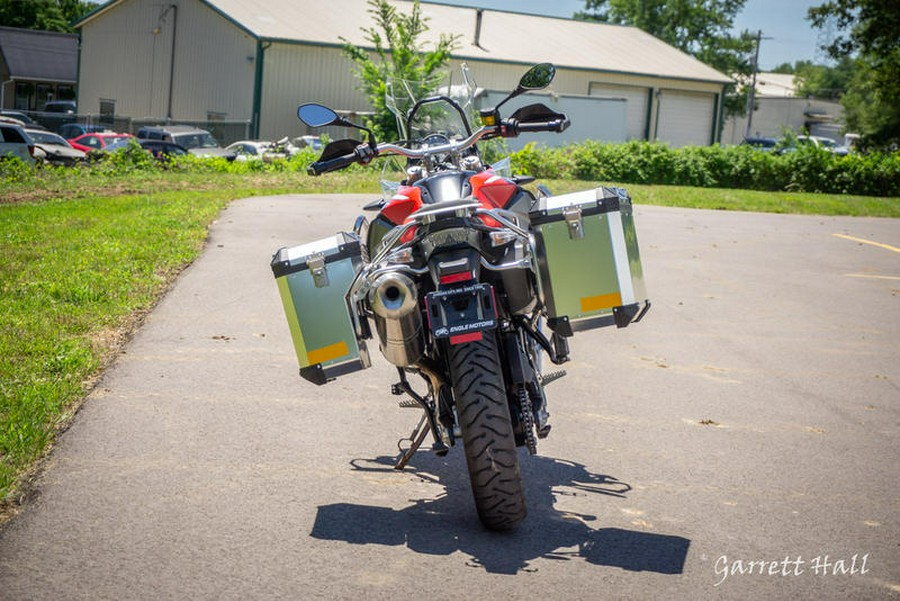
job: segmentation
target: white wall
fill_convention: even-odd
[[[799,134],[803,128],[810,128],[812,135],[824,135],[842,143],[842,137],[840,133],[842,109],[839,103],[826,101],[792,97],[775,98],[771,97],[761,97],[756,99],[757,110],[753,113],[750,136],[781,137],[785,128]],[[729,118],[726,122],[722,138],[724,144],[737,144],[743,141],[748,118],[746,116]],[[824,122],[825,127],[820,126],[816,120],[805,113],[830,115],[831,120]]]
[[[511,151],[519,150],[529,143],[533,142],[543,146],[554,147],[589,140],[608,142],[624,142],[629,138],[626,124],[627,100],[620,98],[615,99],[586,96],[556,95],[529,93],[516,98],[503,105],[500,110],[503,117],[509,117],[517,108],[534,103],[542,103],[552,110],[566,114],[571,123],[570,127],[562,133],[528,133],[505,141]],[[480,107],[494,106],[505,98],[508,93],[491,91],[481,98]]]

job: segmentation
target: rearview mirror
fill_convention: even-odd
[[[553,81],[555,74],[555,67],[550,63],[542,63],[533,66],[522,76],[516,89],[511,92],[507,97],[500,102],[492,109],[482,111],[482,121],[486,124],[493,124],[499,121],[499,108],[508,101],[528,91],[539,90],[547,87]]]
[[[333,110],[325,106],[315,103],[308,103],[298,107],[297,114],[299,119],[305,124],[310,127],[322,127],[332,125],[355,128],[364,131],[368,134],[368,144],[374,151],[377,145],[373,131],[367,127],[356,124],[339,115]]]
[[[537,90],[545,88],[553,81],[555,74],[555,67],[549,63],[543,63],[534,66],[523,75],[519,83],[519,89],[524,91],[531,90]]]
[[[319,104],[310,103],[299,106],[297,112],[298,117],[302,122],[311,127],[321,127],[340,123],[342,120],[336,112],[329,108]]]

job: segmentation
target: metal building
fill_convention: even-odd
[[[343,111],[362,112],[371,110],[341,49],[342,39],[361,47],[369,46],[362,29],[374,26],[365,0],[109,0],[76,24],[81,34],[78,99],[80,112],[104,111],[146,120],[188,121],[206,120],[247,121],[252,137],[273,138],[304,133],[295,113],[297,104],[314,100]],[[454,52],[454,61],[467,61],[481,87],[491,90],[510,90],[527,67],[538,62],[553,62],[559,69],[551,90],[555,95],[606,98],[625,103],[626,138],[668,141],[673,146],[714,144],[720,137],[724,88],[731,80],[711,68],[637,28],[581,22],[573,20],[425,3],[421,7],[431,29],[424,37],[434,42],[440,33],[460,34],[459,46]],[[410,0],[390,0],[401,12],[411,10]],[[603,131],[603,124],[592,123],[592,131]]]
[[[781,137],[788,131],[830,138],[839,144],[844,144],[843,127],[843,108],[839,102],[798,96],[793,74],[761,72],[757,74],[753,113],[749,135],[753,137]],[[739,144],[747,133],[748,115],[736,115],[726,120],[722,136],[722,142],[730,144]]]

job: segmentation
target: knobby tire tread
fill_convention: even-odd
[[[451,346],[449,355],[452,383],[476,508],[480,519],[486,527],[495,530],[511,530],[519,524],[527,513],[515,439],[506,396],[496,337],[487,331],[482,340]]]

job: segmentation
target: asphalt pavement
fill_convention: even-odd
[[[509,597],[555,599],[900,599],[900,220],[768,215],[636,206],[636,221],[652,309],[643,322],[621,330],[607,328],[575,335],[567,377],[548,386],[553,431],[534,457],[520,456],[530,515],[515,534],[487,533],[477,522],[460,449],[442,459],[421,451],[404,472],[391,469],[399,442],[419,418],[414,410],[399,408],[389,390],[396,374],[372,345],[373,367],[318,388],[300,379],[269,262],[275,249],[317,239],[349,227],[370,196],[267,196],[233,202],[212,227],[206,252],[179,279],[92,393],[48,459],[31,500],[0,532],[0,599],[445,599]]]

